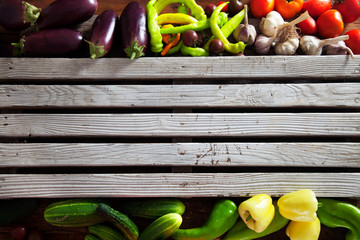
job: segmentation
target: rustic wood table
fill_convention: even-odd
[[[40,198],[42,204],[33,215],[23,220],[26,225],[43,230],[47,239],[83,239],[86,229],[82,228],[70,229],[53,227],[44,222],[42,215],[44,208],[51,202],[66,198],[106,198],[115,201],[122,198],[177,197],[183,200],[188,209],[184,216],[184,224],[189,227],[202,225],[215,201],[224,197],[233,199],[238,203],[250,195],[266,193],[276,198],[289,192],[305,188],[312,189],[318,197],[342,198],[359,206],[360,186],[360,57],[338,56],[273,56],[161,57],[147,56],[132,61],[116,55],[96,60],[85,57],[63,58],[0,58],[0,198]],[[120,14],[127,1],[100,0],[97,15],[109,7]],[[324,228],[319,239],[344,239],[345,230]],[[284,230],[261,239],[288,239]],[[10,226],[0,227],[0,239],[9,239]],[[27,1],[43,8],[52,1],[47,0]],[[353,24],[350,28],[359,28],[359,21]],[[199,0],[200,6],[205,6],[207,1]],[[147,1],[140,0],[144,7]]]

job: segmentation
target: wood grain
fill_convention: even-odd
[[[33,197],[38,198],[73,197],[71,198],[84,197],[178,197],[209,197],[246,196],[266,193],[273,196],[279,196],[289,192],[305,188],[312,189],[318,197],[360,197],[360,173],[270,173],[198,173],[197,174],[187,173],[139,174],[31,174],[24,175],[12,174],[0,174],[0,198],[20,198],[22,197],[29,198]]]
[[[229,137],[269,136],[273,137],[286,136],[360,136],[360,113],[243,113],[230,113],[198,114],[192,113],[186,114],[171,114],[4,114],[0,116],[0,137],[70,137],[74,136],[81,137],[127,136],[140,137]]]
[[[94,144],[86,143],[42,143],[20,144],[0,144],[0,152],[1,158],[0,167],[83,167],[106,166],[201,166],[236,167],[242,166],[253,167],[341,167],[360,168],[360,143],[343,142],[329,143],[283,143],[236,143],[232,142],[194,143],[188,143],[98,143]]]
[[[198,85],[194,84],[188,85],[0,85],[0,107],[5,108],[52,108],[113,107],[129,108],[140,107],[159,108],[164,107],[171,108],[176,107],[207,108],[214,107],[218,108],[249,107],[354,107],[360,107],[360,83],[348,83],[290,84],[248,84]]]
[[[0,58],[0,80],[20,79],[25,81],[28,80],[75,80],[83,79],[102,80],[141,79],[145,80],[160,79],[188,79],[221,78],[219,79],[239,78],[254,79],[258,78],[275,79],[273,78],[290,79],[292,78],[303,79],[313,78],[330,80],[349,79],[358,79],[360,76],[360,56],[357,56],[353,59],[348,56],[252,56],[245,57],[230,56],[223,57],[168,57],[165,62],[162,57],[140,58],[132,61],[126,58],[105,58],[94,60],[86,58],[40,58],[35,61],[31,58]]]

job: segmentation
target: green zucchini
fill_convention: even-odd
[[[174,213],[169,213],[159,218],[154,221],[147,227],[144,230],[139,236],[139,240],[162,240],[167,238],[177,231],[182,223],[182,217],[180,214]]]
[[[101,240],[101,239],[91,234],[87,234],[84,239],[85,240]]]
[[[66,200],[53,203],[48,206],[47,207],[44,212],[44,217],[46,221],[50,224],[55,226],[66,227],[79,227],[88,226],[100,223],[106,221],[105,217],[97,214],[97,210],[99,202],[95,200],[73,199],[71,200]]]
[[[96,225],[89,226],[88,229],[90,233],[96,236],[102,240],[126,240],[126,238],[116,229],[112,227],[106,225],[100,224],[94,224]]]
[[[128,215],[134,217],[138,217],[151,219],[155,219],[169,213],[177,213],[181,215],[185,212],[185,206],[181,200],[173,198],[157,198],[155,199],[133,200],[134,201],[129,200],[120,203],[119,208],[118,206],[119,211],[123,212]]]
[[[99,215],[104,217],[110,222],[119,230],[120,230],[125,237],[125,238],[130,240],[134,240],[138,239],[139,233],[138,227],[136,225],[128,216],[114,209],[107,204],[105,203],[99,203],[99,205],[97,209],[97,211]]]
[[[40,204],[40,200],[38,199],[2,199],[4,200],[0,200],[0,225],[4,225],[12,223],[22,219],[28,216],[34,212]]]

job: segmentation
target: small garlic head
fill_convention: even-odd
[[[320,55],[322,54],[322,50],[321,41],[320,39],[314,36],[310,35],[304,35],[306,36],[302,36],[300,40],[300,47],[301,51],[307,55]]]
[[[297,38],[290,38],[287,41],[283,42],[278,42],[275,47],[275,53],[278,55],[294,55],[296,52],[299,46],[299,39]]]
[[[266,17],[261,20],[260,25],[259,27],[262,33],[263,34],[268,37],[272,37],[273,36],[277,33],[279,26],[281,26],[285,23],[284,20],[280,14],[276,11],[272,11],[266,15]]]

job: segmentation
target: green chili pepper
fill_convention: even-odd
[[[182,41],[178,41],[180,42],[175,46],[169,49],[168,53],[166,54],[168,55],[172,55],[180,51],[183,45],[183,42]]]
[[[210,19],[205,19],[207,20],[202,20],[197,22],[188,24],[186,25],[176,26],[172,28],[162,28],[160,31],[161,34],[170,34],[183,33],[187,30],[201,31],[206,29],[210,28]],[[218,20],[218,25],[221,27],[225,25],[228,21],[228,14],[224,12],[220,12]]]
[[[188,9],[185,5],[185,4],[182,3],[177,9],[177,12],[180,13],[188,14]]]
[[[184,55],[189,55],[194,57],[207,56],[209,55],[209,52],[204,49],[205,48],[197,47],[188,47],[184,45],[182,45],[181,49],[181,53]]]
[[[259,238],[270,234],[278,231],[284,227],[286,226],[289,221],[289,220],[285,218],[280,214],[277,205],[278,204],[274,204],[275,208],[275,214],[273,219],[269,226],[262,232],[258,233],[254,231],[247,227],[247,226],[242,219],[239,219],[235,225],[231,228],[225,236],[223,240],[250,240]]]
[[[168,5],[174,3],[180,3],[184,4],[190,9],[191,13],[191,15],[195,17],[199,21],[208,19],[207,18],[204,9],[193,0],[159,0],[154,3],[154,6],[158,14]]]
[[[155,53],[157,53],[161,52],[163,48],[162,37],[161,33],[160,32],[160,27],[157,23],[158,13],[155,8],[154,5],[155,4],[157,0],[151,0],[147,3],[148,29],[150,36],[151,51]]]
[[[360,240],[360,209],[353,205],[349,203],[336,200],[332,199],[322,198],[318,199],[319,206],[317,211],[317,215],[321,223],[322,224],[328,227],[334,228],[339,227],[347,228],[348,230],[345,239],[348,240]]]
[[[230,200],[222,199],[216,203],[212,210],[208,219],[202,227],[189,229],[180,229],[175,232],[171,237],[177,240],[207,240],[214,239],[222,235],[230,229],[236,222],[239,216],[236,204]]]
[[[222,41],[224,45],[225,50],[230,53],[237,54],[243,52],[246,46],[245,42],[240,41],[236,43],[231,43],[227,38],[236,28],[241,22],[243,19],[245,15],[243,10],[237,14],[230,20],[220,29],[221,28],[217,25],[218,17],[219,19],[219,14],[224,7],[225,7],[228,2],[224,2],[226,3],[221,4],[215,9],[210,18],[210,27],[214,37]],[[208,42],[210,42],[211,38]]]

